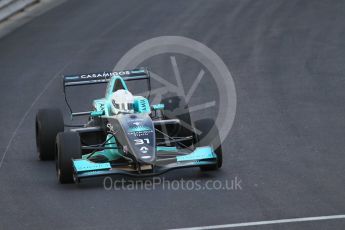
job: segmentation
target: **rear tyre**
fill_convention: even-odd
[[[215,153],[217,157],[217,164],[215,165],[210,165],[200,166],[201,171],[207,171],[216,170],[222,167],[223,156],[222,155],[222,150],[221,141],[217,127],[214,126],[214,122],[210,119],[206,119],[195,122],[195,125],[196,131],[200,131],[200,134],[196,134],[195,137],[195,147],[210,146],[212,146]],[[210,131],[213,134],[208,135]]]
[[[78,159],[82,158],[81,143],[79,133],[75,132],[62,132],[57,135],[56,142],[56,169],[57,173],[58,181],[63,184],[70,183],[74,182],[74,171],[72,161],[72,159]]]
[[[64,132],[64,123],[62,114],[59,109],[40,109],[36,116],[35,128],[36,142],[37,150],[39,157],[39,159],[45,161],[50,160],[54,160],[55,150],[55,143],[56,135],[60,132]]]

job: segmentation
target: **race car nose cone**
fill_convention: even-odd
[[[153,123],[151,118],[146,114],[129,114],[121,117],[122,118],[117,118],[117,122],[119,122],[122,131],[117,134],[119,140],[122,140],[127,147],[128,145],[128,151],[140,162],[146,164],[152,164],[155,160],[156,156],[155,154],[156,148],[155,131]]]
[[[145,164],[152,164],[155,159],[154,155],[152,155],[148,153],[146,154],[142,154],[137,158],[139,158],[138,161]]]

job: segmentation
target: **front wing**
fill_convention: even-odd
[[[72,159],[74,170],[74,176],[77,181],[84,178],[99,177],[103,176],[116,175],[126,176],[133,177],[148,177],[157,176],[172,170],[184,168],[197,167],[209,165],[213,165],[217,164],[217,157],[212,148],[207,146],[208,147],[198,147],[192,152],[188,154],[177,156],[173,158],[169,158],[158,160],[156,161],[156,165],[150,170],[143,168],[143,170],[129,170],[124,167],[118,164],[104,163],[95,163],[85,159]]]

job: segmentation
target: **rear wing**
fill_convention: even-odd
[[[67,99],[66,90],[67,87],[74,86],[88,85],[95,84],[108,83],[113,76],[119,76],[125,81],[143,80],[147,80],[148,90],[148,98],[150,97],[151,87],[150,78],[150,74],[147,68],[141,68],[136,69],[109,72],[109,71],[100,72],[96,73],[80,74],[69,75],[63,76],[63,89],[65,102],[71,113],[72,117],[78,115],[86,115],[90,113],[90,112],[73,113],[72,109]]]
[[[149,71],[145,68],[138,68],[140,69],[127,70],[111,72],[107,71],[95,73],[79,74],[69,75],[63,76],[63,87],[86,85],[95,84],[106,83],[114,76],[119,76],[124,79],[123,80],[127,81],[138,80],[149,80],[150,76]]]

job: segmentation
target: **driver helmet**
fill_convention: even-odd
[[[124,113],[132,113],[134,112],[133,105],[134,101],[134,97],[128,90],[120,89],[116,91],[111,95],[111,109],[113,114]]]

